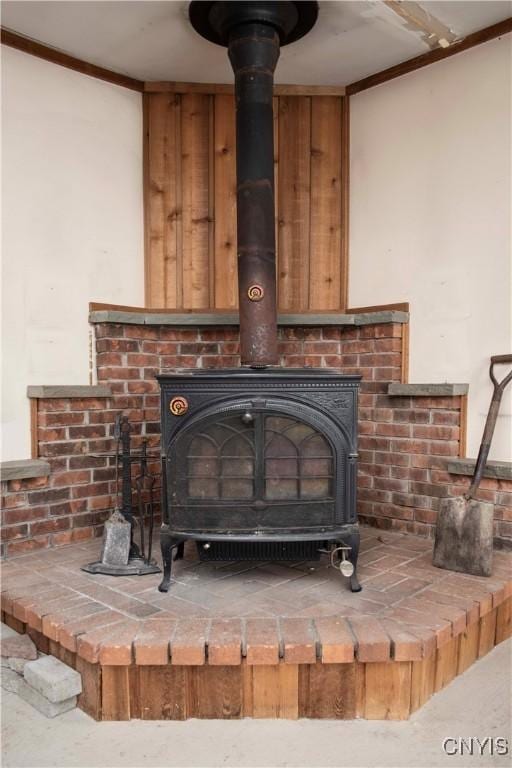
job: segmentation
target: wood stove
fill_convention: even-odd
[[[355,572],[359,542],[356,520],[356,425],[358,377],[321,369],[294,370],[274,368],[278,361],[277,332],[273,141],[273,75],[282,45],[296,41],[312,28],[318,15],[317,2],[212,1],[195,1],[189,5],[190,22],[196,31],[211,42],[226,46],[235,76],[237,168],[237,241],[241,363],[248,367],[235,370],[177,372],[159,377],[162,395],[162,450],[164,523],[160,534],[165,575],[159,589],[166,592],[170,585],[172,552],[182,555],[184,540],[195,539],[203,559],[312,559],[327,547],[333,562],[339,557],[341,572],[350,577],[353,592],[360,589]]]
[[[322,548],[347,546],[349,561],[356,567],[359,538],[356,522],[357,410],[358,376],[346,376],[327,369],[275,369],[197,370],[181,371],[159,376],[162,395],[162,467],[164,482],[164,522],[161,537],[165,571],[160,591],[168,591],[172,551],[187,539],[196,540],[202,559],[277,559],[294,560],[315,559]],[[355,573],[351,578],[351,588],[356,591],[359,587]]]

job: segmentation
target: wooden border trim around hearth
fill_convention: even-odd
[[[499,37],[512,31],[512,17],[468,35],[460,41],[454,43],[447,48],[438,48],[369,76],[346,86],[346,95],[350,96],[442,60]]]
[[[144,92],[144,82],[90,63],[75,57],[1,27],[1,43],[20,51],[37,57],[44,60],[101,80],[139,92]]]
[[[41,652],[52,654],[82,674],[83,691],[78,701],[79,707],[97,720],[185,720],[191,718],[238,719],[244,717],[282,719],[351,719],[404,720],[495,646],[512,636],[512,596],[501,589],[501,600],[496,592],[494,606],[481,604],[479,620],[469,622],[464,630],[435,647],[428,643],[422,656],[405,656],[405,660],[363,661],[347,656],[346,661],[301,663],[248,664],[246,659],[235,665],[213,665],[209,663],[161,664],[104,664],[86,660],[13,616],[13,607],[4,603],[1,620],[18,632],[28,632]],[[406,647],[409,633],[405,628],[392,633],[393,656]],[[411,632],[422,630],[411,627]]]

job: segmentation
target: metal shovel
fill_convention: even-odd
[[[478,501],[474,498],[478,490],[486,464],[496,423],[503,392],[512,378],[512,369],[499,383],[494,374],[494,366],[500,364],[512,364],[512,355],[500,355],[491,357],[489,374],[494,388],[472,481],[468,492],[463,496],[443,499],[439,510],[435,538],[433,564],[438,567],[480,576],[491,576],[492,569],[494,506],[489,503]]]

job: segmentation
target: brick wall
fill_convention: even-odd
[[[3,483],[2,535],[6,554],[15,554],[39,548],[86,540],[101,535],[103,524],[114,504],[114,470],[110,459],[90,455],[113,450],[112,430],[116,414],[123,411],[132,422],[134,447],[146,438],[150,447],[158,447],[160,432],[159,389],[154,374],[175,367],[238,367],[238,329],[229,327],[185,328],[111,324],[97,324],[96,328],[96,357],[98,382],[109,385],[113,395],[108,398],[74,398],[38,400],[38,433],[39,455],[51,464],[51,477]],[[402,366],[402,326],[399,322],[355,327],[287,328],[280,329],[281,364],[290,367],[313,366],[341,368],[343,372],[362,374],[359,419],[360,440],[359,511],[361,521],[380,527],[432,536],[440,499],[444,494],[457,495],[466,489],[470,479],[446,473],[446,460],[459,454],[462,405],[460,397],[389,397],[386,390],[390,381],[400,381]],[[496,504],[496,536],[512,540],[512,482],[485,479],[478,497]]]

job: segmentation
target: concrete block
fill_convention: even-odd
[[[77,697],[73,696],[60,702],[53,702],[49,700],[19,676],[19,682],[16,692],[19,696],[45,716],[49,718],[55,717],[76,707]]]
[[[81,693],[82,685],[80,674],[53,656],[46,656],[25,664],[24,676],[27,683],[51,702],[55,703],[64,702]]]

